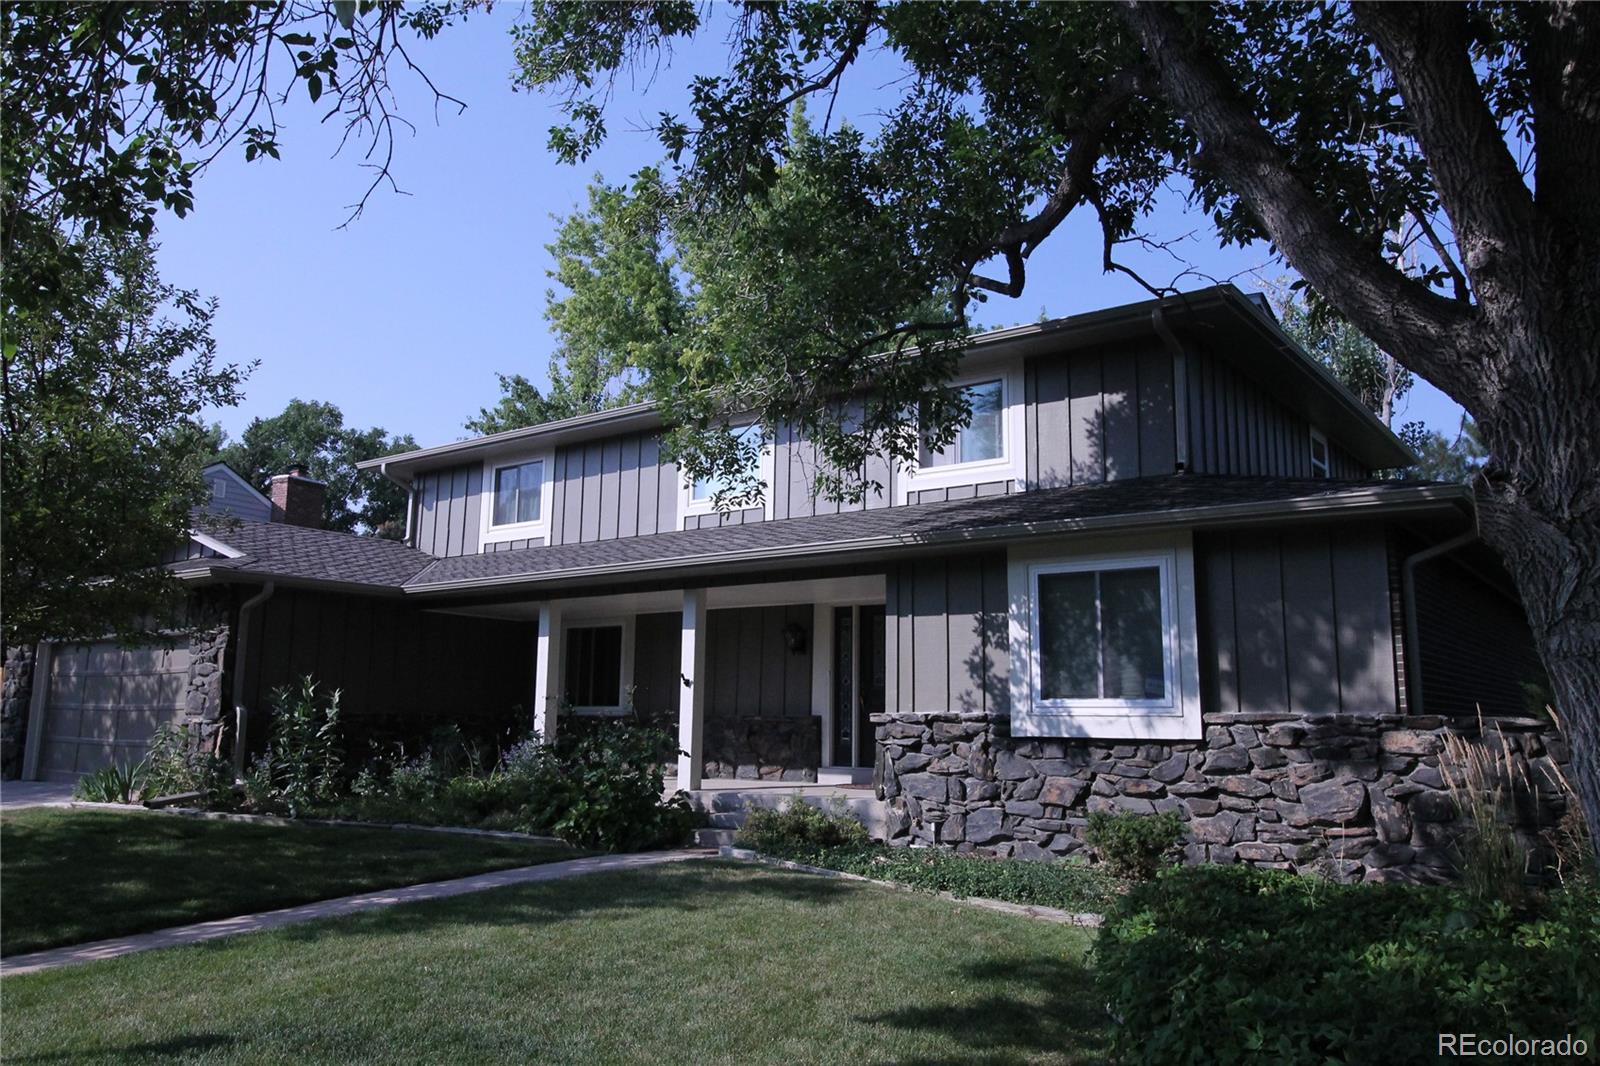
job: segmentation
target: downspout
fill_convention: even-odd
[[[1479,537],[1476,509],[1473,508],[1473,526],[1465,532],[1408,556],[1402,564],[1402,607],[1405,617],[1405,665],[1411,704],[1410,715],[1423,715],[1423,687],[1421,663],[1419,627],[1416,608],[1415,569],[1420,564],[1442,556],[1477,541]]]
[[[256,595],[241,604],[238,617],[238,636],[232,689],[236,723],[233,756],[233,762],[236,772],[243,774],[247,742],[248,710],[245,703],[245,664],[250,648],[250,639],[253,629],[252,623],[259,607],[272,597],[275,592],[275,582],[267,581]]]
[[[1182,473],[1189,471],[1189,430],[1187,414],[1188,398],[1186,352],[1166,321],[1162,307],[1159,302],[1151,311],[1152,326],[1172,357],[1175,443],[1175,470]]]

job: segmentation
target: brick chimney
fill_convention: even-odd
[[[286,473],[273,476],[270,483],[271,521],[312,528],[321,528],[323,524],[323,512],[326,490],[325,483],[309,478],[305,466],[297,463],[290,466]]]

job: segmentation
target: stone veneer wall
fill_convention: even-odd
[[[21,773],[32,689],[35,648],[30,645],[9,647],[5,650],[3,687],[0,687],[0,778],[8,780],[17,778]]]
[[[887,836],[893,844],[937,845],[1027,859],[1049,859],[1081,850],[1086,817],[1091,811],[1178,812],[1187,824],[1186,862],[1246,863],[1307,872],[1326,871],[1346,881],[1442,881],[1451,876],[1450,841],[1461,830],[1440,769],[1441,734],[1449,727],[1470,728],[1435,717],[1214,713],[1205,715],[1204,742],[1120,743],[1075,739],[1012,738],[1008,719],[977,713],[888,714],[877,716],[877,784],[889,807]],[[1509,744],[1532,764],[1567,761],[1565,745],[1547,721],[1518,718],[1493,720]],[[1564,806],[1552,789],[1523,815],[1526,832],[1555,825]]]
[[[705,724],[703,773],[706,777],[794,781],[815,781],[821,756],[820,719],[810,715],[802,717],[779,717],[709,718]]]

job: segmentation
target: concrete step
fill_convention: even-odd
[[[694,831],[694,843],[697,847],[718,848],[733,845],[736,832],[734,828],[699,828]]]
[[[737,810],[735,811],[714,811],[708,814],[707,819],[710,826],[716,828],[729,828],[736,829],[744,825],[748,816],[746,810]]]

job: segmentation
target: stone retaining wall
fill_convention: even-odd
[[[0,778],[10,780],[21,776],[25,738],[30,708],[36,647],[27,645],[7,647],[4,656],[3,685],[0,689]]]
[[[709,718],[705,724],[703,773],[706,777],[815,782],[820,761],[820,719],[808,715],[788,717]]]
[[[1442,881],[1452,876],[1451,841],[1462,830],[1440,769],[1443,733],[1450,725],[1476,732],[1477,725],[1432,717],[1223,713],[1205,715],[1204,742],[1117,743],[1075,739],[1012,738],[1008,720],[975,713],[900,714],[874,716],[878,740],[877,785],[887,804],[890,843],[934,845],[1028,859],[1049,859],[1081,850],[1087,814],[1096,811],[1177,812],[1187,824],[1186,862],[1234,863],[1330,874],[1345,881]],[[1565,745],[1546,720],[1495,719],[1488,743],[1500,736],[1538,771],[1542,764],[1567,762]],[[1527,833],[1555,825],[1565,805],[1553,787],[1520,812]]]

